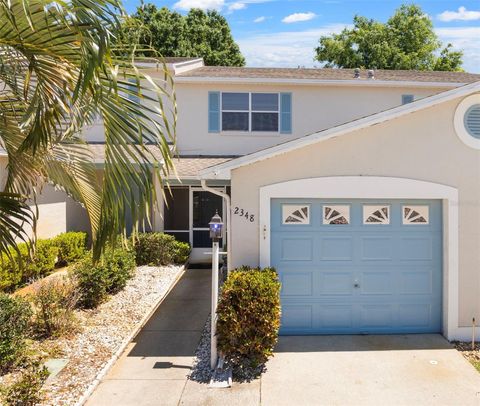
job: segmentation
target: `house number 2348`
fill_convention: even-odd
[[[244,209],[238,207],[234,207],[234,215],[239,215],[237,216],[244,217],[247,221],[252,222],[256,221],[255,220],[255,215],[253,214],[249,214],[249,212],[244,210]]]

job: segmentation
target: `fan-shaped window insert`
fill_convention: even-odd
[[[294,225],[306,225],[310,224],[310,205],[306,204],[301,205],[285,204],[282,207],[282,214],[283,224]]]
[[[403,217],[403,224],[405,225],[418,224],[422,225],[429,224],[429,206],[414,205],[410,206],[406,205],[402,207]]]
[[[350,206],[346,205],[327,205],[323,207],[323,225],[345,225],[350,224]]]
[[[363,224],[375,224],[386,225],[390,224],[390,206],[386,205],[363,205]]]
[[[480,104],[475,104],[469,108],[466,112],[464,116],[464,124],[467,131],[471,136],[475,138],[480,139]]]

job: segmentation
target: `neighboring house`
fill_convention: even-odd
[[[275,69],[204,67],[199,59],[167,60],[174,77],[178,110],[176,175],[170,179],[172,194],[152,215],[152,229],[167,232],[193,245],[193,261],[209,260],[208,222],[217,209],[230,226],[228,236],[229,268],[244,265],[277,267],[282,284],[282,334],[387,333],[414,333],[441,332],[449,339],[469,338],[473,319],[480,320],[480,97],[480,75],[449,72],[381,71],[370,72],[345,69]],[[91,142],[101,171],[102,157],[102,128],[100,124],[87,130],[84,135]]]

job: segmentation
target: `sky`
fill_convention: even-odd
[[[320,66],[314,60],[314,50],[320,36],[338,32],[347,26],[351,25],[353,17],[357,14],[385,22],[404,1],[390,0],[170,0],[166,1],[156,0],[144,0],[160,7],[165,6],[184,14],[191,8],[216,9],[227,18],[234,37],[246,59],[247,66],[258,67],[292,67],[303,66],[307,67]],[[466,71],[480,73],[480,0],[418,0],[414,1],[432,18],[437,35],[445,43],[452,43],[455,49],[464,50],[463,67]],[[128,12],[134,12],[141,0],[124,0],[124,4]]]

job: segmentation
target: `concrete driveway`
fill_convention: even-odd
[[[210,309],[210,270],[189,269],[102,381],[88,401],[86,406],[149,406],[208,405],[235,406],[266,405],[270,406],[331,405],[453,405],[457,406],[480,405],[480,375],[441,335],[351,336],[327,336],[281,337],[274,356],[268,363],[268,370],[260,379],[244,384],[235,383],[231,389],[209,389],[207,385],[187,380],[193,363],[194,354]]]
[[[276,355],[268,364],[268,370],[261,380],[261,404],[266,405],[446,405],[480,405],[480,374],[440,335],[389,335],[385,336],[334,336],[282,337],[277,348]]]

